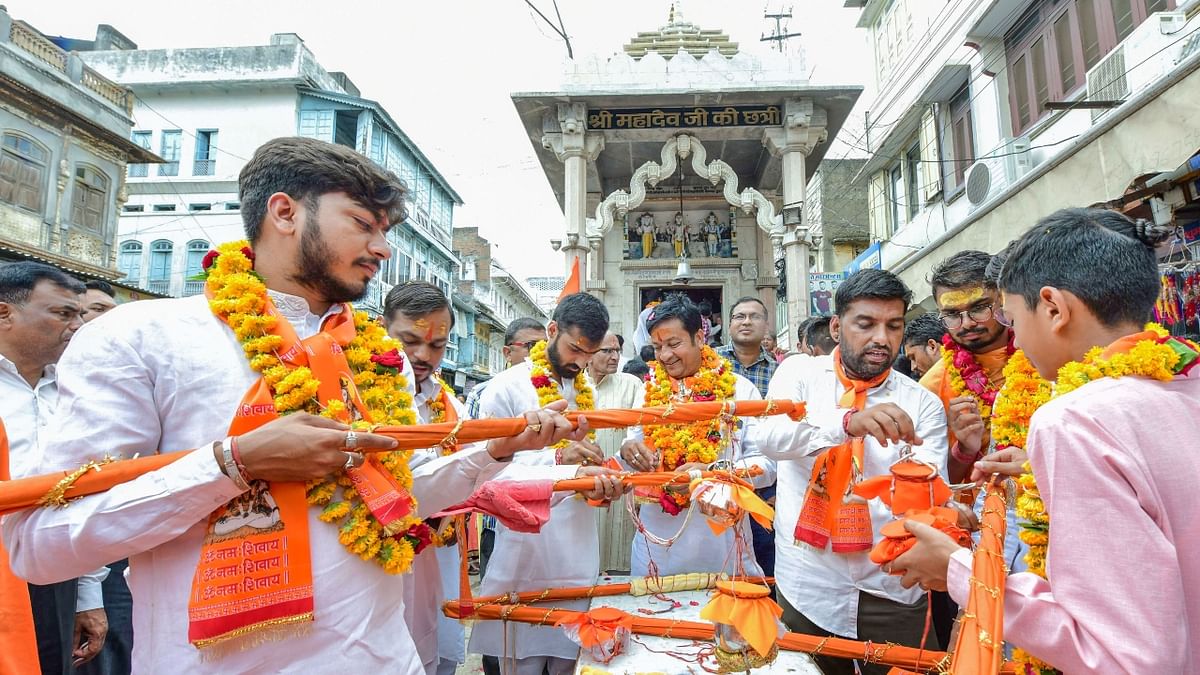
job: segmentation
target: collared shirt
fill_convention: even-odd
[[[378,565],[348,553],[339,542],[337,528],[318,519],[319,509],[308,509],[315,616],[311,631],[302,638],[262,644],[208,659],[187,641],[189,596],[209,513],[241,493],[215,462],[210,445],[225,436],[236,406],[257,378],[233,332],[213,315],[204,296],[122,304],[104,320],[84,324],[59,362],[60,400],[54,435],[47,444],[45,470],[72,468],[106,453],[130,455],[198,448],[181,459],[111,490],[74,501],[68,509],[39,509],[5,517],[4,536],[15,573],[40,584],[73,577],[102,563],[130,557],[129,585],[136,603],[134,661],[146,672],[224,673],[235,672],[328,673],[331,654],[338,654],[338,666],[370,667],[382,672],[416,675],[423,670],[404,618],[404,576],[387,575]],[[466,499],[493,461],[484,450],[466,450],[413,468],[413,491],[422,513],[430,513]],[[326,318],[309,313],[306,303],[276,300],[280,313],[304,339]],[[413,374],[406,358],[403,372],[411,383]]]
[[[1165,382],[1134,376],[1093,381],[1042,406],[1032,416],[1028,437],[1030,464],[1050,521],[1046,580],[1029,572],[1008,575],[1004,595],[1004,639],[1067,673],[1200,673],[1200,540],[1195,536],[1197,516],[1195,490],[1200,481],[1200,434],[1195,423],[1200,417],[1200,372]],[[970,589],[971,552],[955,552],[948,569],[947,587],[952,597],[965,607]],[[1153,646],[1127,636],[1154,635]]]
[[[846,410],[838,407],[844,389],[836,377],[832,356],[796,356],[781,364],[769,387],[768,398],[804,401],[808,409],[805,420],[797,423],[783,414],[764,418],[751,431],[762,454],[777,460],[777,494],[775,527],[777,588],[797,610],[817,625],[837,635],[853,638],[858,636],[857,623],[859,590],[903,604],[917,603],[923,592],[920,588],[902,589],[899,577],[889,576],[869,560],[867,552],[841,554],[795,541],[793,535],[816,459],[822,452],[847,441],[842,424]],[[866,406],[893,403],[910,415],[923,445],[912,446],[917,458],[939,467],[944,479],[947,464],[946,423],[940,400],[911,379],[893,371],[880,387],[866,391]],[[896,448],[881,446],[873,437],[864,438],[864,478],[887,474],[900,456]],[[894,518],[889,508],[878,499],[868,502],[875,541],[879,540],[879,528]]]
[[[779,362],[767,352],[765,348],[761,348],[757,360],[748,367],[742,364],[734,351],[734,346],[730,344],[716,349],[716,353],[732,363],[735,373],[748,379],[758,389],[761,396],[766,397],[770,381],[779,367]]]
[[[57,405],[58,395],[55,364],[46,366],[38,382],[32,388],[19,372],[15,363],[0,354],[0,419],[5,425],[9,444],[10,474],[14,479],[42,473],[42,447],[48,435],[48,427]],[[103,607],[102,582],[110,572],[106,566],[80,576],[77,585],[76,611],[80,612]]]

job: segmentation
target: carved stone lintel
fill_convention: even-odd
[[[817,144],[828,140],[827,117],[825,110],[813,104],[811,99],[793,99],[785,102],[784,119],[780,127],[764,129],[762,143],[774,157],[779,157],[788,152],[801,152],[807,156]]]
[[[587,161],[594,161],[605,146],[603,135],[586,132],[586,107],[584,103],[563,103],[558,105],[557,116],[553,116],[548,113],[543,117],[543,129],[542,146],[554,152],[558,160],[565,162],[567,158],[583,156]]]

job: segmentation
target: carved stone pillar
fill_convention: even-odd
[[[586,106],[582,103],[563,103],[558,105],[556,118],[548,115],[543,120],[543,147],[552,150],[564,166],[564,208],[566,231],[562,250],[565,260],[565,270],[568,275],[575,259],[579,258],[581,287],[586,285],[587,275],[588,242],[586,229],[587,171],[588,163],[594,161],[604,146],[603,136],[586,133]]]
[[[764,130],[763,143],[772,155],[780,158],[782,165],[782,186],[784,219],[786,230],[782,242],[787,272],[787,319],[790,334],[809,314],[809,252],[810,240],[807,223],[801,211],[797,210],[798,216],[789,220],[790,208],[802,206],[806,191],[806,159],[814,147],[827,139],[826,114],[824,110],[814,105],[811,99],[786,100],[783,126]]]

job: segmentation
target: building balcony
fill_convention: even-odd
[[[122,112],[127,116],[132,115],[133,101],[134,97],[131,91],[102,76],[98,72],[83,64],[79,57],[62,49],[24,21],[10,20],[8,43],[26,53]],[[0,19],[1,26],[8,17],[6,12]]]
[[[168,162],[158,165],[158,176],[163,177],[173,177],[178,176],[179,170],[179,164],[178,160],[173,162]]]
[[[211,176],[215,175],[215,171],[216,159],[195,159],[193,167],[193,176]]]
[[[170,285],[170,280],[166,279],[159,280],[151,280],[147,282],[146,287],[150,292],[162,295],[169,295]]]
[[[202,280],[188,280],[184,282],[182,296],[186,297],[200,294],[204,292],[206,282]]]

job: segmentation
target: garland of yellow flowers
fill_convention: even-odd
[[[439,387],[438,395],[428,400],[428,404],[430,411],[430,424],[436,424],[446,421],[446,409],[448,398],[455,395],[453,389],[437,375],[432,376]],[[454,535],[455,531],[454,525],[450,523],[441,531],[434,530],[431,536],[433,545],[441,547],[452,545],[455,541]],[[453,454],[457,449],[457,445],[442,449],[441,453],[444,457]]]
[[[974,399],[986,426],[991,424],[993,406],[999,391],[987,380],[987,374],[971,352],[954,341],[948,332],[943,338],[943,346],[941,358],[953,398],[968,396]],[[968,384],[961,368],[955,363],[960,359],[970,367],[972,379],[983,378],[983,386],[977,391]],[[1007,344],[1010,356],[1015,353],[1011,332]]]
[[[547,342],[543,339],[530,349],[530,358],[532,365],[530,380],[537,392],[539,408],[543,408],[551,403],[563,399],[556,379],[551,375],[552,371],[548,358]],[[595,401],[594,393],[582,369],[575,377],[573,381],[576,409],[581,410],[593,410]],[[551,447],[557,450],[566,447],[571,442],[565,439]],[[588,438],[593,441],[595,437],[594,432],[589,432]]]
[[[1139,376],[1164,381],[1170,381],[1179,371],[1183,355],[1168,342],[1159,341],[1170,336],[1162,326],[1150,323],[1144,329],[1154,333],[1161,340],[1141,340],[1131,350],[1102,359],[1104,348],[1095,347],[1087,352],[1082,360],[1070,362],[1059,368],[1052,393],[1048,382],[1042,379],[1022,352],[1015,354],[1005,369],[1006,383],[993,417],[993,433],[999,446],[1025,447],[1030,418],[1035,410],[1049,400],[1073,391],[1091,381],[1109,377]],[[1018,482],[1023,491],[1016,504],[1016,512],[1021,521],[1020,539],[1030,547],[1025,559],[1031,572],[1046,579],[1046,559],[1050,521],[1031,469],[1030,462],[1026,462]],[[1046,675],[1059,671],[1021,649],[1014,649],[1014,660],[1025,664],[1026,675]],[[1194,351],[1200,351],[1200,345],[1173,337],[1178,343]]]
[[[316,397],[318,382],[308,367],[291,367],[280,359],[277,351],[283,339],[268,332],[279,319],[265,313],[269,300],[266,285],[253,269],[253,253],[245,240],[220,245],[206,260],[206,280],[211,310],[232,328],[254,371],[260,373],[272,393],[279,416],[301,411],[336,419],[347,411],[344,402],[334,401],[323,407]],[[423,524],[415,515],[416,510],[401,523],[404,534],[389,537],[361,499],[343,471],[306,483],[307,503],[322,508],[319,519],[338,526],[340,543],[349,551],[367,561],[374,561],[390,574],[401,574],[409,569]],[[400,344],[364,312],[354,312],[355,337],[343,350],[363,401],[379,424],[412,425],[416,420],[406,380],[397,366]],[[412,477],[407,464],[412,451],[395,451],[377,455],[385,468],[404,489],[411,491]],[[350,424],[354,429],[367,429],[371,425],[361,419]]]
[[[700,401],[721,401],[734,399],[736,380],[729,361],[720,356],[706,344],[701,350],[701,366],[695,375],[686,378],[681,382],[670,377],[658,361],[653,361],[652,377],[645,384],[645,405],[650,406],[666,406],[673,402]],[[717,460],[728,440],[721,432],[722,419],[718,418],[685,424],[656,426],[650,428],[646,441],[650,447],[660,452],[662,456],[663,470],[672,471],[683,464],[694,462],[709,464]]]

